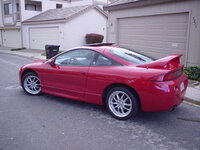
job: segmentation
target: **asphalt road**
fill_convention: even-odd
[[[82,102],[75,101],[62,98],[45,94],[38,96],[29,96],[19,87],[18,73],[19,67],[33,60],[12,55],[4,54],[0,53],[0,150],[141,150],[174,150],[176,149],[180,150],[184,149],[193,150],[200,150],[200,108],[184,103],[172,112],[140,113],[138,116],[127,121],[120,121],[113,118],[109,115],[103,107]]]

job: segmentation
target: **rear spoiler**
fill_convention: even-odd
[[[177,67],[180,65],[180,57],[183,55],[181,54],[177,54],[169,56],[168,56],[157,60],[149,63],[147,64],[143,64],[135,66],[137,67],[148,68],[161,69],[165,69]]]

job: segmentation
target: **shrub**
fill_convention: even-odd
[[[184,68],[184,72],[188,77],[190,79],[200,81],[200,66],[192,66]]]
[[[90,34],[86,34],[85,39],[86,37],[86,44],[100,43],[102,43],[102,42],[104,38],[104,36],[99,34],[91,33]]]

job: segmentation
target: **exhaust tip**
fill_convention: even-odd
[[[173,111],[176,109],[177,105],[174,105],[171,109],[170,111],[172,112]]]

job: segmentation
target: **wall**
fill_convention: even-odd
[[[93,0],[79,0],[81,1],[78,0],[76,1],[74,1],[70,2],[68,6],[66,7],[70,7],[84,5],[89,5],[93,4]]]
[[[21,2],[21,15],[22,21],[23,21],[39,14],[43,12],[48,10],[49,9],[54,9],[56,8],[56,4],[63,4],[63,7],[66,7],[70,4],[67,2],[60,2],[48,0],[35,0],[35,1],[39,1],[40,2],[42,1],[42,7],[42,11],[35,11],[25,10],[25,0],[20,0]]]
[[[3,25],[3,21],[2,14],[3,16],[2,12],[3,14],[2,10],[3,12],[2,7],[2,2],[0,0],[0,27],[4,26]]]
[[[0,47],[1,47],[3,43],[2,42],[2,30],[0,30]]]
[[[1,5],[2,2],[0,0],[0,27],[4,26],[3,25],[2,12],[2,3]],[[0,46],[2,46],[2,32],[1,34],[2,30],[0,30]]]
[[[154,5],[129,9],[110,11],[109,15],[108,24],[108,41],[111,42],[117,42],[117,19],[120,18],[128,17],[145,16],[152,15],[167,14],[174,13],[189,12],[188,34],[187,45],[187,64],[190,65],[200,65],[200,41],[199,43],[200,35],[200,1],[198,0],[187,0],[189,1],[184,1]]]
[[[65,40],[64,47],[68,49],[69,48],[77,46],[84,45],[85,43],[85,35],[89,33],[95,33],[104,35],[104,41],[102,42],[106,42],[106,20],[108,19],[96,10],[94,9],[92,9],[87,12],[72,20],[66,23],[65,30]]]
[[[96,10],[92,9],[85,13],[65,23],[53,23],[49,24],[29,25],[24,25],[22,26],[23,34],[23,47],[29,48],[29,29],[34,27],[59,27],[60,34],[60,38],[59,42],[60,46],[60,50],[66,50],[73,47],[83,45],[85,44],[85,35],[88,33],[96,33],[104,35],[104,42],[106,42],[106,17],[100,13]]]
[[[54,1],[49,0],[43,0],[42,10],[43,9],[42,11],[45,11],[49,9],[56,9],[56,4],[62,4],[63,6],[63,8],[69,6],[69,2]]]
[[[99,4],[105,5],[108,4],[108,0],[94,0],[94,3],[98,5]]]
[[[77,0],[73,1],[69,4],[71,5],[67,5],[70,7],[73,6],[86,5],[96,4],[99,5],[104,5],[108,3],[108,1],[106,0],[78,0],[76,1]]]

